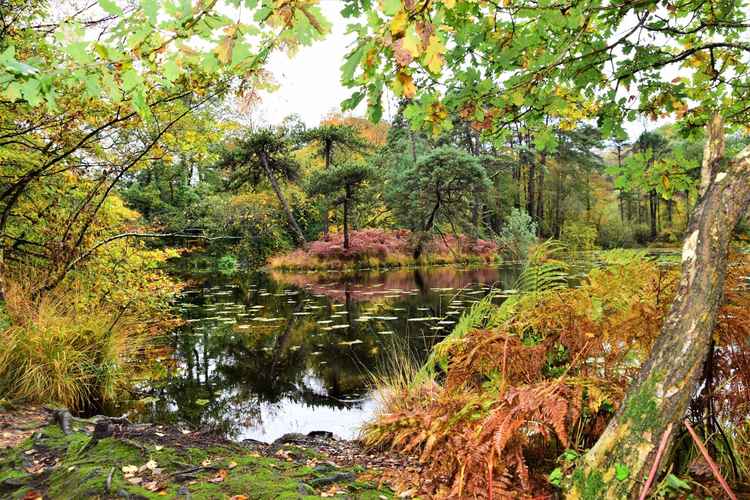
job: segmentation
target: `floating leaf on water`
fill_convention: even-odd
[[[363,341],[358,339],[350,341],[344,341],[337,343],[340,345],[342,345],[349,346],[363,343]]]

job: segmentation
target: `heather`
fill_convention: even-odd
[[[344,248],[342,234],[334,233],[330,234],[327,240],[318,240],[310,242],[303,248],[269,259],[270,268],[297,270],[354,269],[368,268],[373,269],[417,265],[462,264],[493,264],[500,261],[499,245],[495,242],[472,238],[465,235],[436,235],[429,238],[427,242],[406,229],[396,230],[365,229],[351,232],[349,248]],[[413,256],[418,246],[424,247],[423,253],[417,257]]]

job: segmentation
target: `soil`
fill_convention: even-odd
[[[126,420],[98,416],[87,419],[73,418],[63,410],[40,407],[26,407],[0,411],[0,498],[35,499],[127,498],[234,499],[319,498],[384,499],[393,498],[398,479],[406,473],[418,474],[419,466],[395,455],[367,452],[358,442],[338,440],[328,433],[288,434],[271,444],[252,441],[232,442],[213,432],[150,424],[133,424]],[[411,497],[407,491],[401,498]]]

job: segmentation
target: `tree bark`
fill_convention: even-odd
[[[538,223],[538,231],[539,235],[542,235],[544,218],[544,183],[546,163],[547,156],[546,152],[542,152],[540,156],[539,172],[537,184],[536,216]]]
[[[302,231],[286,199],[281,190],[277,180],[269,165],[267,157],[262,153],[260,156],[261,163],[268,179],[277,197],[280,202],[287,217],[288,221],[300,243],[305,244],[306,240]]]
[[[329,237],[330,228],[329,215],[329,208],[325,201],[323,201],[324,205],[322,209],[322,213],[323,239],[328,241]],[[330,166],[331,162],[332,152],[332,144],[327,140],[324,146],[325,152],[324,150],[325,169],[328,170]]]
[[[351,186],[347,184],[345,188],[345,195],[343,205],[343,233],[344,231],[343,247],[348,250],[350,248],[349,231],[349,208],[351,197]]]
[[[569,498],[638,498],[642,482],[652,464],[660,440],[669,426],[679,427],[699,382],[708,353],[717,314],[721,301],[729,246],[733,230],[750,202],[750,146],[746,148],[732,161],[724,164],[716,151],[723,151],[723,131],[716,119],[707,128],[710,154],[705,155],[703,178],[709,179],[704,194],[696,205],[692,214],[682,252],[682,273],[676,296],[650,354],[617,413],[595,445],[587,453],[573,476]],[[629,472],[625,480],[615,480],[615,465]],[[668,465],[662,462],[662,470]]]
[[[657,225],[657,191],[652,189],[649,193],[649,204],[650,226],[650,236],[652,240],[656,239],[658,234]]]

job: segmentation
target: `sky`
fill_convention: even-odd
[[[344,87],[340,81],[340,68],[355,39],[355,35],[346,33],[347,20],[340,15],[342,2],[335,0],[320,0],[320,6],[325,16],[332,25],[332,32],[323,40],[301,49],[292,57],[278,51],[271,55],[267,69],[273,74],[279,89],[271,93],[263,92],[260,106],[254,114],[258,119],[269,124],[277,124],[285,117],[293,113],[299,114],[307,126],[316,126],[329,112],[340,110],[340,103],[349,97],[353,91]],[[364,103],[356,111],[356,115],[365,115]]]
[[[308,127],[317,126],[325,116],[340,109],[340,103],[349,97],[353,91],[344,87],[340,81],[340,68],[355,39],[355,34],[345,34],[348,20],[339,15],[344,3],[339,0],[320,0],[319,4],[325,16],[332,25],[332,30],[325,39],[302,48],[292,57],[280,52],[273,53],[267,66],[279,87],[275,92],[261,92],[261,104],[253,111],[253,119],[262,123],[271,125],[278,124],[287,116],[294,113],[299,115]],[[633,140],[645,130],[653,130],[670,120],[652,121],[646,118],[640,118],[635,121],[626,123],[625,129]],[[384,103],[384,118],[388,119],[394,115],[397,102],[391,95]],[[364,116],[366,111],[364,101],[353,113],[358,116]]]

